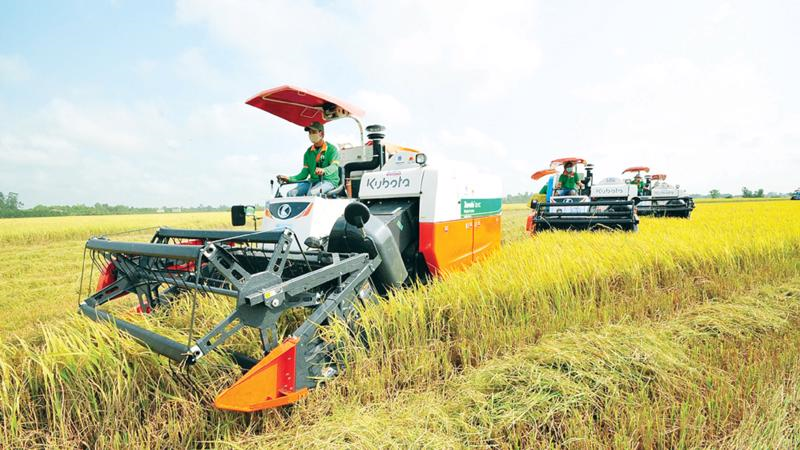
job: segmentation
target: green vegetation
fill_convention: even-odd
[[[133,207],[121,205],[110,205],[103,203],[96,203],[91,206],[81,204],[75,205],[55,205],[51,206],[37,205],[29,209],[23,209],[24,204],[20,201],[17,193],[11,192],[4,194],[0,191],[0,218],[48,217],[61,216],[86,216],[109,215],[123,215],[174,212],[199,212],[222,211],[230,209],[225,205],[216,207],[202,205],[195,207],[169,208],[165,207],[158,208],[146,207]]]

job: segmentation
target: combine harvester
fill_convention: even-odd
[[[659,217],[670,217],[689,218],[695,206],[693,198],[687,195],[685,190],[681,189],[679,185],[672,185],[666,182],[666,174],[649,175],[650,167],[642,166],[636,166],[625,169],[621,174],[635,173],[634,179],[638,176],[644,180],[644,185],[638,195],[639,202],[637,204],[638,214]],[[629,183],[634,180],[625,180]]]
[[[549,175],[545,202],[532,201],[530,214],[526,224],[526,230],[531,233],[553,229],[574,230],[593,230],[604,229],[634,231],[638,230],[639,219],[634,206],[637,193],[636,187],[626,183],[618,178],[610,178],[594,183],[593,166],[582,158],[570,157],[553,160],[550,164],[550,168],[536,172],[530,177],[534,180],[539,180]],[[564,164],[573,164],[583,186],[576,188],[574,194],[566,195],[559,195],[555,188],[563,171]]]
[[[356,333],[357,305],[377,300],[384,293],[438,273],[467,265],[501,245],[501,189],[499,179],[428,166],[424,153],[384,143],[383,126],[366,127],[369,141],[365,143],[360,119],[364,112],[328,96],[284,85],[255,95],[247,103],[302,127],[343,118],[353,119],[361,132],[361,146],[342,146],[340,153],[340,185],[324,197],[282,197],[281,190],[267,203],[260,231],[212,231],[160,228],[149,243],[122,242],[93,237],[85,244],[94,265],[101,274],[97,289],[80,303],[80,312],[97,321],[108,321],[154,351],[188,367],[213,351],[224,351],[247,373],[215,398],[215,407],[227,410],[249,412],[290,404],[305,396],[318,383],[336,375],[340,367],[320,332],[334,321],[341,320]],[[115,316],[100,307],[125,294],[134,294],[138,300],[138,311],[148,313],[194,298],[188,335],[182,343]],[[180,293],[211,294],[205,301],[235,301],[230,315],[199,337],[194,331],[196,296]],[[223,343],[245,327],[257,330],[256,340],[263,353],[254,358],[226,349]],[[295,329],[280,331],[278,325],[280,318],[296,308],[306,310],[305,320]],[[236,206],[231,211],[234,226],[244,225],[252,207]]]

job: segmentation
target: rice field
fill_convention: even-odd
[[[220,358],[210,356],[187,375],[107,326],[88,321],[75,313],[83,243],[88,236],[163,225],[210,228],[226,227],[225,213],[0,220],[0,423],[0,448],[121,448],[281,448],[468,448],[800,448],[800,201],[699,203],[691,220],[643,218],[639,233],[549,233],[530,238],[523,233],[524,206],[504,209],[504,246],[497,253],[464,271],[451,274],[428,285],[396,292],[386,301],[363,310],[360,319],[367,345],[334,327],[327,337],[339,342],[346,371],[295,406],[246,416],[211,408],[214,395],[238,375]],[[186,328],[187,305],[179,305],[162,315],[145,319],[150,327],[176,334]],[[201,301],[204,324],[218,318],[230,306],[211,296]],[[233,345],[252,349],[255,343],[239,338]]]

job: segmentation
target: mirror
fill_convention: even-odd
[[[231,207],[231,222],[233,226],[242,226],[246,224],[246,219],[247,215],[245,206],[241,205],[236,205]]]
[[[343,108],[333,103],[327,102],[323,104],[322,109],[323,118],[327,121],[349,116],[349,112]]]

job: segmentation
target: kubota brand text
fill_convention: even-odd
[[[384,177],[379,180],[375,178],[371,178],[367,181],[367,185],[370,189],[374,190],[385,189],[390,189],[410,187],[410,180],[398,174],[396,178],[390,179]]]

